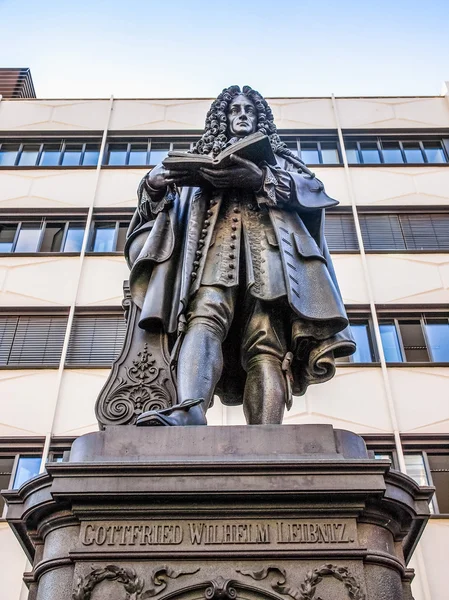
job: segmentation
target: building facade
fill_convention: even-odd
[[[446,600],[445,560],[449,553],[449,91],[438,97],[320,98],[269,98],[281,137],[314,171],[340,205],[327,213],[326,232],[341,289],[358,347],[357,353],[339,366],[334,380],[309,389],[285,416],[285,423],[327,423],[362,434],[375,456],[391,458],[394,467],[436,488],[431,518],[411,564],[417,573],[413,586],[415,600]],[[59,100],[2,98],[0,108],[0,488],[17,487],[44,468],[47,460],[60,460],[75,437],[97,429],[93,407],[126,332],[121,303],[128,272],[122,253],[127,227],[136,203],[136,188],[143,175],[172,149],[188,149],[200,134],[211,99],[79,99]],[[1,590],[9,600],[26,600],[27,592],[21,576],[28,566],[19,545],[4,519],[0,521]],[[231,425],[244,423],[242,407],[226,407],[217,402],[207,414],[211,425]]]

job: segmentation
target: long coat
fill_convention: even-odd
[[[335,372],[334,358],[351,354],[355,351],[355,344],[348,326],[348,321],[324,235],[324,209],[339,204],[326,194],[320,181],[292,170],[292,166],[278,156],[278,172],[289,185],[287,194],[277,203],[267,203],[260,212],[256,207],[267,199],[239,190],[224,191],[187,187],[179,191],[169,191],[162,200],[154,201],[142,181],[138,191],[139,205],[130,225],[125,251],[130,268],[130,287],[133,300],[141,309],[140,328],[161,327],[173,344],[191,297],[201,284],[229,286],[238,284],[240,236],[244,235],[244,251],[248,293],[263,300],[273,301],[284,296],[291,310],[291,349],[294,357],[291,367],[294,394],[303,395],[309,384],[322,382],[331,378]],[[236,351],[224,344],[225,373],[233,373],[222,386],[221,400],[227,403],[236,403],[236,391],[243,386],[244,376],[235,361]],[[231,330],[228,339],[238,340],[238,333]],[[230,240],[237,252],[228,254]],[[241,210],[226,209],[240,205]]]

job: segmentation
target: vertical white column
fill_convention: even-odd
[[[389,375],[384,352],[376,310],[374,293],[372,288],[368,262],[367,261],[357,208],[357,204],[348,163],[344,139],[341,127],[336,99],[334,94],[332,94],[332,102],[338,133],[344,166],[346,181],[350,198],[357,238],[359,246],[365,285],[367,290],[371,316],[373,323],[377,347],[380,360],[384,386],[394,437],[396,450],[398,458],[400,470],[406,474],[406,468],[403,450],[398,423],[396,408],[390,382]],[[422,588],[424,600],[431,600],[430,590],[425,565],[423,553],[420,545],[415,549],[415,554],[417,561],[417,572]]]
[[[48,456],[61,393],[61,389],[65,363],[73,322],[82,275],[83,266],[86,252],[89,241],[94,208],[98,190],[98,186],[105,149],[111,116],[112,114],[114,97],[110,96],[105,126],[103,132],[95,179],[94,188],[86,220],[86,225],[79,257],[75,288],[69,312],[62,351],[59,365],[53,406],[51,427],[46,434],[41,464],[40,467],[40,473],[45,472],[45,466]]]
[[[399,465],[401,471],[406,473],[406,468],[397,417],[396,408],[390,382],[380,331],[376,309],[374,293],[372,288],[371,281],[358,214],[356,199],[352,182],[338,110],[337,102],[333,93],[332,96],[332,102],[344,166],[346,182],[347,184],[359,247],[365,286],[367,291],[369,302],[371,316],[373,323],[376,342],[379,356],[390,419],[394,436]]]

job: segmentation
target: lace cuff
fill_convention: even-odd
[[[290,199],[290,195],[291,191],[290,186],[290,179],[287,173],[281,169],[267,165],[262,167],[263,175],[263,181],[261,187],[256,193],[259,204],[265,204],[269,206],[276,206],[279,204],[287,204]]]
[[[168,186],[163,190],[158,190],[152,187],[145,178],[141,191],[140,200],[141,207],[143,205],[147,205],[151,214],[155,216],[160,212],[167,208],[171,207],[177,193],[176,186]]]

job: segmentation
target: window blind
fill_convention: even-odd
[[[122,347],[125,335],[126,325],[123,315],[79,315],[74,318],[69,344],[66,361],[67,366],[87,365],[94,366],[105,366],[109,367],[120,351]]]
[[[357,250],[359,249],[353,217],[351,214],[339,214],[331,213],[326,215],[325,226],[325,234],[328,245],[330,251],[343,250]]]
[[[63,316],[6,316],[0,318],[0,365],[23,366],[58,366],[62,350],[66,328],[67,318]]]

